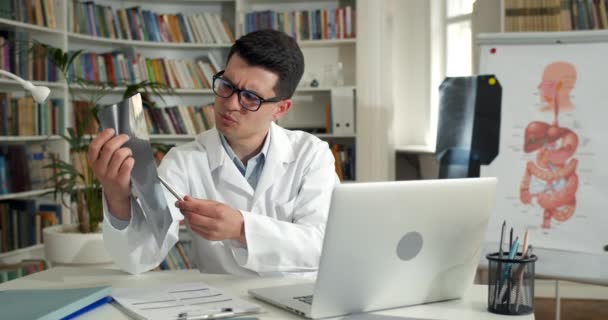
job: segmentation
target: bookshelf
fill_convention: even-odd
[[[592,1],[588,0],[580,1],[572,1],[550,0],[542,2],[519,2],[512,0],[501,0],[501,6],[503,31],[508,32],[523,32],[564,31],[595,30],[602,30],[608,29],[608,9],[606,1]]]
[[[481,33],[502,33],[505,39],[509,38],[512,33],[525,32],[535,39],[541,39],[543,35],[554,34],[564,39],[584,37],[590,41],[605,39],[608,32],[608,3],[601,1],[599,12],[592,1],[561,1],[553,0],[545,2],[543,7],[540,3],[528,2],[515,2],[511,0],[487,0],[485,1],[476,1],[474,5],[472,24],[473,47],[472,52],[473,72],[478,73],[479,54],[475,44],[475,38]],[[578,13],[571,15],[572,5],[578,4],[592,9],[593,18],[598,16],[606,22],[603,28],[599,28],[599,24],[594,24],[592,28],[581,20],[581,25],[572,25],[572,16],[578,24]],[[524,15],[524,10],[517,10],[517,5],[529,5],[541,8],[553,8],[553,10],[539,10],[547,13],[544,17]],[[520,16],[512,16],[507,20],[509,9],[523,14]],[[559,6],[559,15],[556,11]],[[535,10],[527,10],[531,12]]]
[[[508,0],[475,1],[473,20],[477,25],[478,32],[473,33],[490,32],[568,32],[572,31],[581,32],[605,32],[608,28],[608,4],[604,1],[591,1],[587,0],[577,1],[548,0],[543,2]]]
[[[307,130],[332,144],[345,145],[354,148],[357,137],[355,131],[351,134],[335,134],[326,131],[327,115],[326,108],[331,104],[331,92],[335,89],[355,89],[356,79],[356,41],[354,37],[332,39],[298,40],[305,56],[306,68],[301,84],[293,98],[294,104],[289,116],[278,123],[286,128]],[[100,53],[119,51],[152,59],[166,58],[179,60],[192,61],[210,53],[223,65],[232,42],[218,41],[214,43],[192,42],[168,42],[126,39],[119,36],[117,30],[114,38],[92,35],[74,29],[74,2],[85,2],[78,0],[52,0],[55,27],[20,21],[0,14],[0,31],[19,32],[34,40],[68,51],[83,50],[87,52]],[[176,0],[172,1],[150,0],[93,0],[94,5],[109,6],[114,11],[136,7],[161,15],[171,15],[180,13],[198,15],[210,14],[219,15],[237,39],[245,33],[244,21],[247,14],[256,11],[274,10],[278,12],[296,12],[349,7],[355,9],[356,1],[295,0],[281,1],[253,0]],[[42,146],[56,153],[61,160],[70,161],[69,145],[58,135],[30,136],[0,136],[0,145],[17,144],[28,146]],[[201,106],[213,101],[214,95],[210,88],[174,88],[164,98],[164,102],[155,99],[159,107],[174,106]],[[67,79],[60,78],[55,81],[31,81],[51,88],[51,98],[63,99],[65,103],[62,118],[65,127],[71,127],[74,123],[73,106],[70,101]],[[19,256],[26,258],[42,257],[41,244],[0,254],[0,263],[14,263]],[[152,143],[179,144],[194,140],[195,134],[150,134]],[[48,194],[52,189],[42,189],[0,195],[0,201],[29,198],[53,200]],[[12,80],[0,78],[1,91],[20,97],[24,95],[20,86]],[[125,87],[120,85],[115,87],[98,102],[101,104],[109,104],[120,100]],[[76,95],[86,95],[98,88],[83,89],[73,86]],[[64,209],[63,224],[72,221],[70,210]],[[336,74],[337,62],[343,63],[338,79],[330,77]],[[318,86],[311,86],[312,80],[317,80]],[[357,16],[353,9],[351,18]]]

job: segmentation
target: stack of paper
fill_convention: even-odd
[[[253,313],[261,311],[259,306],[227,294],[217,289],[200,282],[155,287],[137,288],[115,288],[112,295],[115,301],[119,303],[123,310],[131,316],[139,319],[162,320],[179,318],[179,315],[210,315],[224,313],[228,310],[236,314],[245,313]]]

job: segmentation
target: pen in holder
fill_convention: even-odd
[[[511,259],[506,255],[502,255],[498,253],[487,254],[488,264],[488,310],[493,313],[508,315],[523,315],[532,313],[534,310],[534,284],[536,255],[528,255],[522,258],[522,254],[518,253]]]

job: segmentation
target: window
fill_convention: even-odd
[[[473,6],[474,0],[445,0],[445,11],[444,22],[445,28],[444,32],[445,36],[445,76],[464,76],[471,75],[472,71],[472,44],[471,25]]]
[[[430,110],[430,128],[429,137],[433,144],[433,148],[436,141],[439,97],[438,90],[440,84],[446,76],[467,76],[472,74],[472,30],[473,4],[476,0],[432,0],[431,4],[431,88],[430,99],[431,103]]]

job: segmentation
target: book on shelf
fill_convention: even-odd
[[[34,46],[34,42],[30,37],[28,33],[22,32],[17,32],[0,29],[0,69],[8,71],[24,79],[32,81],[39,81],[54,82],[58,81],[58,70],[51,61],[51,59],[45,55],[42,47],[38,46]]]
[[[17,263],[4,264],[0,263],[0,283],[5,282],[19,278],[25,276],[48,269],[48,265],[45,260],[41,259],[25,259]]]
[[[21,200],[12,200],[0,202],[0,252],[6,252],[43,243],[44,240],[42,230],[47,227],[61,223],[61,208],[59,204],[41,203],[34,199],[25,199]]]
[[[0,154],[0,195],[9,193],[8,179],[7,164],[6,158],[4,155]]]
[[[0,3],[0,18],[8,19],[49,28],[56,28],[55,5],[59,0],[2,0]]]
[[[330,144],[330,149],[335,159],[335,165],[336,173],[341,181],[352,181],[356,180],[355,168],[355,154],[354,145],[346,144],[337,144],[333,143],[335,144]]]
[[[608,28],[608,1],[604,0],[562,0],[530,1],[505,0],[505,31],[509,32],[532,31],[560,31],[583,30],[595,30]]]
[[[83,133],[92,135],[97,134],[99,130],[99,126],[97,122],[93,117],[93,113],[91,111],[92,107],[90,101],[74,100],[72,103],[74,124],[74,128],[79,128],[83,127],[84,129]]]
[[[46,167],[52,164],[57,155],[49,151],[44,147],[40,145],[24,146],[26,145],[14,145],[0,145],[0,194],[16,193],[49,188],[52,186],[51,178],[54,172],[53,169]]]
[[[189,257],[191,246],[191,241],[179,241],[168,253],[166,257],[154,270],[158,271],[161,270],[176,270],[191,269],[196,267],[191,263]]]
[[[222,18],[220,14],[207,12],[187,14],[182,13],[168,14],[162,14],[137,6],[115,9],[110,6],[97,4],[92,1],[81,2],[77,0],[71,0],[69,5],[68,13],[70,18],[69,31],[99,37],[124,40],[135,40],[156,42],[217,44],[228,44],[235,41],[234,34],[228,22]]]
[[[39,144],[28,146],[27,159],[31,188],[34,190],[39,190],[53,187],[52,179],[54,173],[53,169],[48,167],[57,159],[57,154],[48,151],[46,146]]]
[[[212,128],[215,124],[213,106],[211,103],[203,106],[171,106],[160,108],[144,105],[144,113],[149,132],[151,134],[181,134],[194,135]]]
[[[347,39],[356,37],[356,10],[350,6],[344,7],[289,11],[279,11],[269,10],[248,12],[244,16],[243,27],[244,34],[258,30],[271,29],[278,30],[286,33],[298,40],[316,40]]]
[[[89,52],[82,53],[76,57],[68,70],[68,80],[73,83],[77,78],[94,83],[106,83],[112,86],[122,86],[143,81],[156,82],[173,89],[211,89],[213,75],[221,70],[216,58],[208,55],[201,56],[192,60],[160,58],[147,58],[138,53],[117,51],[103,53]]]
[[[64,111],[64,99],[52,98],[41,104],[35,102],[32,97],[12,97],[10,93],[0,92],[0,136],[42,136],[55,135],[63,133],[64,127],[63,113]]]

